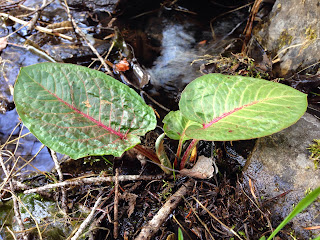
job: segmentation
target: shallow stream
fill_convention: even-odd
[[[207,18],[202,18],[196,15],[177,11],[168,8],[160,10],[156,14],[140,19],[138,18],[131,22],[126,19],[121,18],[120,23],[136,34],[142,34],[142,44],[150,45],[154,50],[152,56],[144,60],[145,54],[139,54],[136,61],[145,63],[147,67],[139,66],[150,75],[150,83],[143,89],[166,108],[173,110],[177,108],[179,95],[187,83],[202,75],[199,70],[200,66],[205,61],[196,61],[206,54],[217,56],[224,51],[225,46],[234,42],[233,37],[238,35],[242,30],[244,26],[245,15],[243,11],[239,11],[228,16],[222,22],[219,18],[213,25],[216,30],[215,39],[212,39],[212,32]],[[0,100],[2,104],[0,119],[0,140],[2,146],[12,133],[11,139],[27,134],[28,130],[19,124],[18,116],[14,108],[12,90],[16,78],[21,67],[41,62],[48,61],[48,56],[36,50],[30,43],[36,44],[53,58],[57,60],[78,64],[87,65],[94,56],[90,49],[80,42],[72,42],[32,31],[31,34],[19,24],[11,23],[8,25],[2,24],[1,29],[2,37],[19,30],[8,39],[9,44],[1,53],[2,65],[1,63],[2,73],[0,77]],[[90,13],[77,11],[73,13],[80,26],[86,33],[99,52],[106,52],[110,45],[108,40],[97,39],[103,32],[104,27],[102,22],[98,26],[90,24]],[[8,151],[15,151],[15,158],[21,157],[20,165],[31,159],[40,149],[42,145],[32,134],[20,139],[18,146],[16,141],[6,145]],[[50,154],[45,146],[32,161],[29,165],[24,168],[25,174],[34,171],[50,171],[53,166]],[[51,24],[68,20],[65,11],[59,3],[55,1],[45,8],[40,19]],[[31,7],[41,5],[42,1],[26,1],[23,5]],[[12,14],[18,15],[26,12],[16,9]],[[141,49],[135,49],[137,53]]]

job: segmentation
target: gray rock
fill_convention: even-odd
[[[310,114],[306,113],[297,123],[288,128],[270,136],[259,139],[252,155],[250,164],[244,173],[246,182],[251,178],[258,193],[266,199],[270,199],[288,191],[291,191],[286,195],[273,202],[270,210],[273,221],[276,227],[293,209],[293,206],[297,204],[305,195],[306,191],[315,189],[320,186],[320,168],[316,169],[313,161],[309,159],[310,154],[307,149],[314,139],[320,139],[320,122]],[[320,232],[320,230],[307,231],[303,229],[304,227],[320,225],[320,202],[316,201],[292,220],[292,228],[301,239],[306,239],[317,236]]]
[[[272,54],[272,58],[278,59],[280,65],[277,71],[279,75],[284,76],[305,68],[319,61],[319,57],[316,53],[320,52],[320,42],[319,38],[320,32],[320,24],[319,20],[320,16],[320,10],[319,1],[306,0],[308,1],[294,0],[289,1],[283,0],[277,0],[274,5],[271,13],[270,13],[268,21],[258,25],[255,31],[255,36],[262,45]]]

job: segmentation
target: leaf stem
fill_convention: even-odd
[[[199,141],[200,140],[194,139],[193,139],[184,153],[184,154],[181,160],[180,166],[180,170],[184,168],[186,162],[192,151]]]
[[[182,148],[182,146],[184,142],[182,138],[180,138],[179,143],[177,150],[176,157],[174,161],[174,166],[177,170],[178,166],[178,159],[180,159]]]
[[[143,147],[142,145],[137,145],[133,148],[137,151],[144,156],[151,160],[157,164],[161,165],[160,161],[155,153],[152,151]]]

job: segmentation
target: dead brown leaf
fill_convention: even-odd
[[[136,198],[137,200],[138,195],[132,193],[126,192],[124,192],[121,197],[123,199],[127,202],[128,202],[129,208],[127,211],[128,215],[129,219],[131,215],[134,211],[136,203]]]
[[[6,37],[2,37],[1,39],[0,37],[0,51],[1,51],[6,48],[8,41],[7,43],[7,38]]]
[[[198,160],[192,169],[184,169],[180,170],[180,172],[181,174],[186,175],[190,177],[193,177],[201,179],[208,179],[214,176],[215,169],[213,166],[213,160],[212,158],[208,158],[204,156],[199,156],[199,158]]]

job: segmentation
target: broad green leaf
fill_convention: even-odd
[[[177,110],[179,111],[172,111],[167,114],[163,120],[164,125],[163,127],[164,131],[169,138],[176,140],[182,140],[183,142],[190,139],[185,134],[185,130],[190,126],[194,124],[200,127],[202,126],[202,125],[196,122],[190,120],[185,117],[181,114],[181,111]]]
[[[211,141],[223,141],[247,139],[262,137],[279,131],[295,123],[304,113],[307,107],[307,95],[285,85],[260,79],[238,76],[231,76],[219,74],[209,74],[198,78],[189,84],[183,91],[179,105],[182,115],[186,118],[201,124],[202,126],[191,125],[185,132],[187,137],[195,139],[199,139]]]
[[[156,127],[156,119],[152,108],[146,105],[138,94],[127,86],[101,72],[84,67],[70,64],[50,63],[42,63],[21,68],[14,90],[14,98],[17,111],[21,119],[27,128],[44,144],[56,151],[70,156],[75,159],[90,155],[110,155],[119,156],[125,151],[140,143],[140,136]]]

